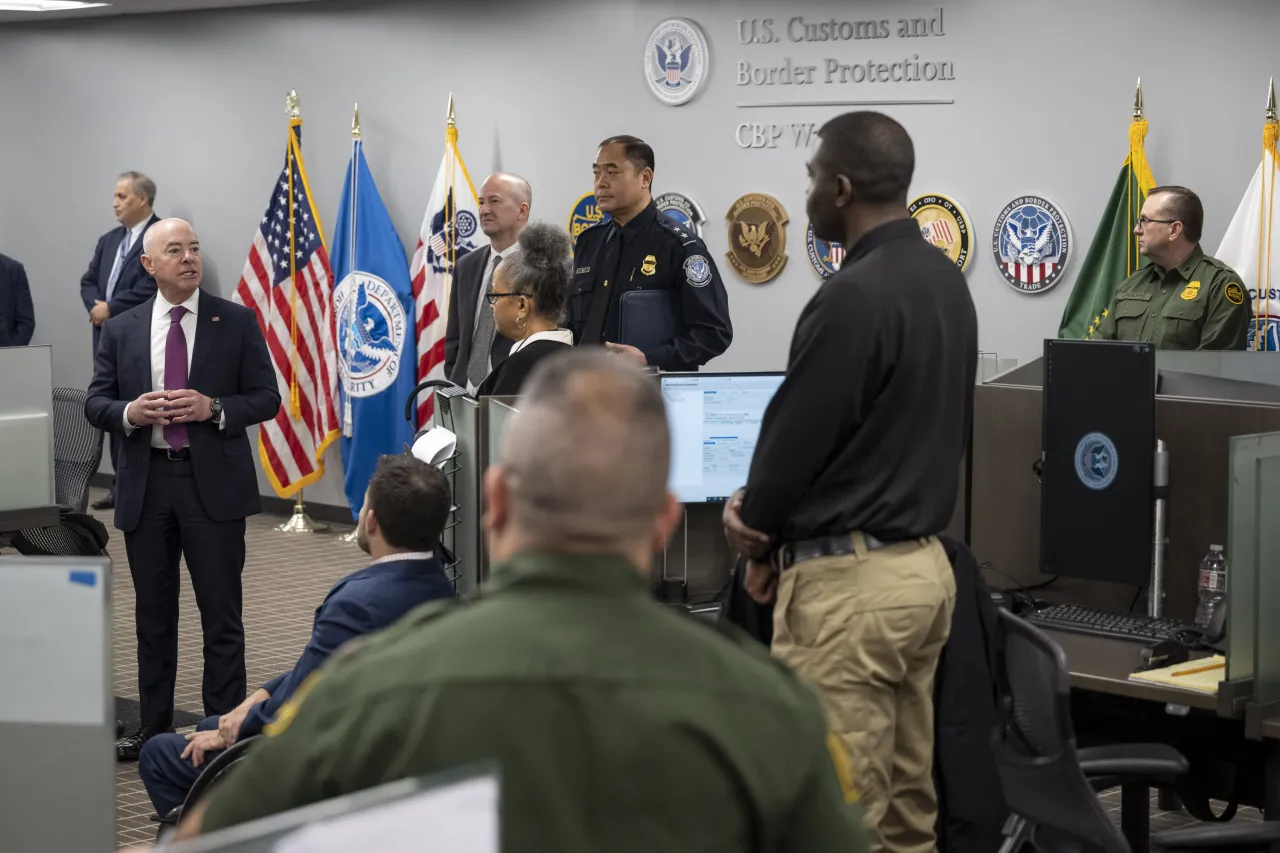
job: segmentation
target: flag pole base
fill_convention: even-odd
[[[292,515],[288,521],[280,525],[276,529],[281,532],[289,534],[310,534],[324,531],[328,529],[328,525],[313,520],[307,515],[301,492],[299,492]]]
[[[351,531],[351,532],[347,534],[340,537],[341,541],[348,543],[356,543],[358,538],[356,529]]]

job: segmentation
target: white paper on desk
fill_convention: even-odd
[[[426,790],[394,802],[380,805],[307,826],[277,842],[274,848],[275,853],[349,853],[366,849],[380,853],[499,853],[499,783],[495,774]]]

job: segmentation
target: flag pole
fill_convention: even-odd
[[[1262,184],[1259,199],[1260,210],[1257,273],[1255,277],[1254,322],[1254,351],[1265,350],[1266,344],[1263,329],[1269,328],[1271,319],[1269,296],[1271,289],[1271,239],[1275,191],[1277,142],[1280,137],[1280,116],[1277,111],[1273,76],[1269,82],[1267,103],[1264,116],[1263,148],[1261,172]],[[1269,175],[1267,169],[1268,161],[1271,167]]]
[[[353,141],[359,141],[362,135],[359,121],[358,102],[353,105],[352,134]],[[341,537],[341,540],[346,543],[357,543],[357,538],[358,528],[352,530],[347,534]],[[346,401],[346,405],[349,405],[349,397]],[[354,247],[354,240],[351,245]]]
[[[290,396],[291,415],[296,419],[300,417],[299,402],[299,393],[297,381],[296,298],[297,285],[295,260],[294,231],[295,222],[293,177],[294,151],[295,140],[293,127],[295,122],[301,122],[298,94],[292,89],[286,97],[286,109],[289,117],[288,142],[289,205],[290,273],[292,316],[291,342],[293,350]],[[297,494],[293,512],[289,520],[277,527],[278,531],[288,534],[310,534],[327,530],[327,525],[313,521],[306,512],[302,489]]]

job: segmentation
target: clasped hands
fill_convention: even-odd
[[[126,419],[136,427],[190,423],[211,420],[211,398],[190,389],[145,392],[127,406]]]
[[[744,587],[753,600],[761,604],[771,604],[776,597],[777,573],[767,559],[773,544],[774,537],[747,526],[742,520],[740,515],[744,492],[741,488],[726,502],[722,517],[726,539],[731,548],[748,559],[744,581]]]
[[[240,729],[252,706],[247,702],[220,717],[218,729],[193,732],[185,735],[188,742],[181,756],[182,760],[190,760],[193,766],[199,768],[204,761],[207,753],[223,750],[233,745],[238,739]]]

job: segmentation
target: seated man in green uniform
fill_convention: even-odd
[[[654,553],[665,546],[683,512],[668,490],[669,437],[663,401],[654,379],[600,349],[576,349],[544,359],[526,380],[519,413],[504,436],[500,462],[486,473],[484,489],[494,571],[484,594],[469,603],[422,607],[352,651],[332,657],[236,772],[178,830],[187,837],[392,781],[491,760],[501,768],[501,849],[506,853],[613,853],[665,851],[868,851],[853,781],[838,740],[830,738],[818,697],[736,628],[727,632],[650,598],[647,581]]]
[[[1091,328],[1091,339],[1143,341],[1164,349],[1244,350],[1253,314],[1238,274],[1222,262],[1205,254],[1199,244],[1203,221],[1203,206],[1197,195],[1185,187],[1169,186],[1154,188],[1147,196],[1134,232],[1138,238],[1139,252],[1151,262],[1120,284],[1111,303]]]

